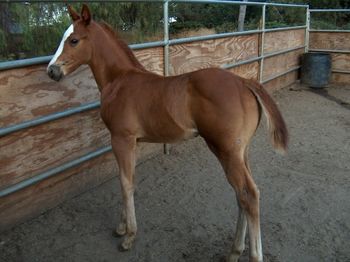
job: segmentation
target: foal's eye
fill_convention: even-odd
[[[77,45],[79,41],[80,40],[74,38],[70,40],[70,44],[73,46]]]

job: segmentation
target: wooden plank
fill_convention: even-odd
[[[300,63],[301,56],[304,52],[304,49],[299,49],[297,50],[275,56],[264,59],[263,77],[262,77],[264,80],[279,74],[287,71],[287,70],[297,66],[301,64]]]
[[[87,66],[83,66],[73,73],[57,83],[48,77],[46,71],[46,65],[40,65],[17,69],[8,70],[0,72],[0,127],[3,127],[20,122],[60,111],[99,99],[99,92],[91,71]],[[162,48],[154,48],[135,51],[136,56],[145,67],[149,70],[159,74],[163,74],[163,53]]]
[[[331,83],[336,84],[349,85],[350,81],[350,74],[336,73],[332,73],[331,78]]]
[[[267,32],[265,35],[265,39],[264,50],[265,54],[278,51],[287,49],[304,45],[305,43],[305,30],[303,29],[299,29],[295,30],[280,31],[274,32]]]
[[[158,47],[156,48],[152,48],[139,50],[135,50],[133,51],[136,57],[146,69],[152,72],[156,73],[160,75],[164,75],[164,62],[163,64],[164,56],[163,47]]]
[[[36,216],[48,209],[53,207],[72,197],[89,189],[112,177],[116,174],[116,165],[112,154],[106,154],[75,168],[71,169],[65,173],[52,177],[37,184],[2,198],[0,202],[0,231],[4,230],[19,223]]]
[[[258,34],[254,34],[250,35],[240,36],[193,42],[169,46],[170,60],[170,75],[176,75],[201,69],[212,67],[217,67],[224,64],[232,63],[254,57],[258,56]]]
[[[99,110],[92,110],[65,118],[64,118],[8,135],[0,139],[0,188],[6,187],[38,174],[51,168],[57,166],[93,151],[103,146],[110,144],[110,135],[100,117]]]
[[[271,93],[275,91],[288,86],[294,83],[298,80],[298,75],[299,77],[298,71],[296,70],[272,80],[264,84],[264,86],[269,93]]]
[[[332,69],[335,70],[345,70],[350,71],[350,54],[334,53],[331,54],[332,60]]]
[[[117,166],[113,153],[107,153],[81,165],[79,167],[73,168],[63,173],[43,181],[37,184],[2,198],[0,202],[0,232],[9,228],[17,224],[39,215],[45,211],[56,206],[61,203],[98,185],[114,177],[117,173]],[[139,146],[138,163],[160,152],[162,148],[162,144],[142,144]],[[119,183],[116,183],[115,187],[120,188]]]
[[[229,69],[227,70],[238,75],[245,78],[250,79],[258,80],[259,70],[259,62],[251,62],[253,63],[246,64]]]
[[[0,72],[0,116],[0,127],[2,127],[56,112],[88,102],[98,99],[99,95],[97,87],[90,70],[86,66],[79,69],[71,75],[65,78],[60,82],[55,82],[48,77],[46,71],[46,66],[41,65],[17,69],[8,70]]]
[[[340,50],[350,50],[350,33],[344,32],[310,32],[310,49],[321,49]]]

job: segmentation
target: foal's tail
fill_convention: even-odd
[[[263,87],[263,86],[254,81],[250,80],[245,80],[247,87],[253,92],[262,108],[267,119],[268,127],[271,141],[273,146],[278,152],[283,153],[286,151],[288,142],[288,131],[284,120],[275,102]]]

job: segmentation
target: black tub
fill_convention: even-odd
[[[309,86],[315,88],[322,88],[329,84],[329,82],[331,75],[331,58],[330,54],[324,53],[305,53],[302,58],[301,77],[301,83]]]

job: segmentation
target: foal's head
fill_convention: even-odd
[[[48,75],[54,80],[58,81],[64,76],[69,74],[78,68],[81,64],[88,64],[91,59],[92,53],[92,46],[91,39],[89,39],[89,29],[92,22],[90,11],[88,7],[84,4],[81,11],[80,16],[72,7],[68,6],[68,10],[73,23],[66,31],[64,34],[60,44],[54,56],[50,62],[47,68]]]

